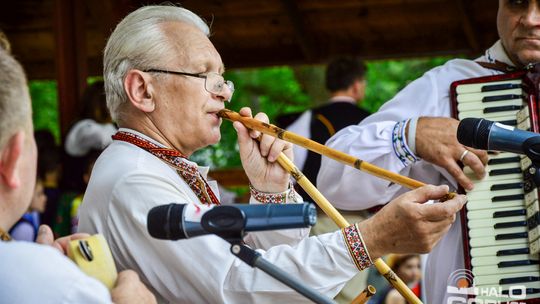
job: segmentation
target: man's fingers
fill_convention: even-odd
[[[424,220],[433,222],[444,221],[449,221],[449,223],[440,223],[443,224],[449,224],[455,220],[455,214],[463,207],[467,200],[466,195],[458,195],[450,200],[440,203],[426,204],[419,206],[422,210]]]
[[[476,155],[484,165],[484,166],[487,165],[488,160],[489,160],[487,151],[483,150],[480,150],[472,148],[468,148],[469,152],[470,151]]]
[[[465,175],[463,171],[454,160],[451,160],[446,163],[444,167],[457,181],[461,186],[467,190],[472,190],[474,186],[473,185],[470,179]]]
[[[286,146],[286,142],[283,141],[278,139],[275,139],[272,145],[267,158],[269,162],[274,162],[284,150],[285,146]]]
[[[483,162],[478,155],[477,155],[471,151],[465,155],[461,160],[463,164],[470,167],[473,171],[478,179],[482,179],[485,175],[485,166]]]
[[[449,192],[449,187],[446,185],[435,186],[433,185],[427,185],[420,188],[410,191],[406,193],[406,198],[404,199],[411,200],[414,202],[420,203],[424,203],[430,200],[439,199],[441,198]]]
[[[40,225],[36,239],[36,243],[40,243],[39,244],[52,246],[54,242],[54,235],[50,227],[46,225]]]
[[[275,140],[275,138],[269,135],[264,134],[261,138],[260,143],[259,145],[261,154],[263,157],[267,157],[269,153],[273,143]]]

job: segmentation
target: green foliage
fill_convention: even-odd
[[[29,88],[32,102],[34,129],[37,130],[41,130],[45,129],[51,131],[59,143],[60,137],[59,115],[58,106],[57,86],[55,81],[29,81]]]

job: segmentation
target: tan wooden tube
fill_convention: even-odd
[[[297,182],[316,203],[340,228],[344,228],[350,225],[348,222],[334,207],[303,174],[285,154],[281,153],[277,160],[280,165],[293,176]],[[418,304],[422,303],[418,298],[407,286],[391,269],[381,258],[377,258],[373,263],[380,274],[384,276],[409,303]]]
[[[273,136],[300,146],[312,151],[353,167],[359,170],[364,171],[376,176],[406,187],[412,189],[426,185],[424,183],[395,173],[384,169],[337,150],[333,149],[314,141],[294,133],[290,132],[271,124],[268,124],[252,118],[242,116],[238,113],[227,109],[223,109],[217,114],[221,117],[233,121],[240,121],[248,128]]]
[[[351,303],[352,304],[364,304],[376,293],[376,289],[374,286],[370,285],[368,285],[365,290],[354,299],[353,300]]]

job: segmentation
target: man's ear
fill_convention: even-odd
[[[7,186],[11,188],[15,188],[19,187],[21,183],[20,174],[17,169],[20,165],[22,152],[24,145],[25,136],[24,131],[19,131],[9,139],[4,148],[0,152],[0,177]]]
[[[124,87],[127,95],[132,105],[138,109],[144,112],[148,113],[154,111],[155,107],[155,103],[153,98],[153,86],[150,81],[151,77],[147,73],[137,70],[133,69],[128,71],[124,81]]]

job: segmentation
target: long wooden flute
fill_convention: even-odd
[[[363,292],[354,299],[353,300],[350,304],[363,304],[367,303],[372,296],[376,293],[376,289],[374,286],[370,285],[368,285]]]
[[[303,174],[285,154],[281,153],[280,154],[277,161],[284,169],[290,173],[297,182],[324,212],[341,228],[345,228],[350,225],[348,222],[335,208]],[[423,304],[420,300],[396,274],[392,270],[381,258],[377,258],[373,263],[380,274],[384,276],[409,303],[416,304]]]
[[[415,189],[426,185],[424,183],[393,172],[379,167],[367,162],[309,139],[271,124],[268,124],[252,118],[242,116],[238,113],[227,109],[225,109],[218,112],[218,116],[231,121],[238,121],[242,123],[248,128],[270,135],[295,144],[319,154],[330,158],[365,172],[411,189]],[[446,197],[442,198],[443,201],[454,197],[456,193],[449,193]]]

